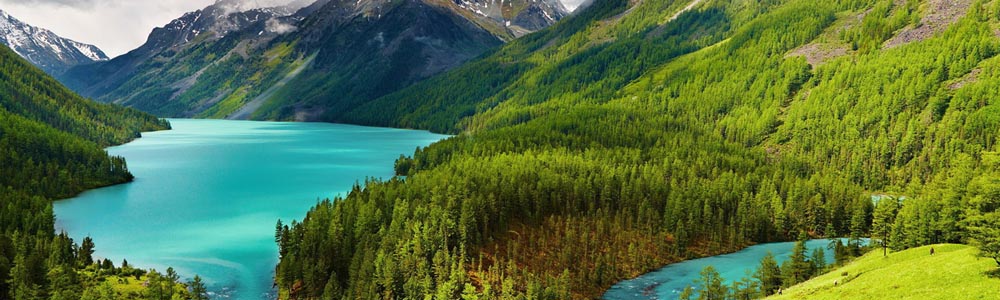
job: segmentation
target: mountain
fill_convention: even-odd
[[[522,37],[458,67],[341,113],[339,120],[360,124],[431,129],[456,135],[396,161],[397,178],[364,182],[344,197],[321,202],[300,221],[275,227],[281,258],[275,281],[287,298],[596,299],[612,284],[679,260],[735,251],[749,244],[791,240],[797,237],[871,237],[872,243],[900,250],[936,243],[971,243],[992,259],[1000,258],[1000,200],[996,178],[1000,172],[1000,100],[1000,70],[997,1],[893,0],[810,1],[702,0],[599,0],[550,27]],[[894,297],[922,295],[919,290],[892,289]],[[794,272],[781,280],[786,287],[804,278]],[[854,243],[847,252],[861,253]]]
[[[29,25],[0,10],[0,43],[9,47],[14,51],[49,74],[60,74],[71,67],[106,60],[109,58],[96,46],[81,43],[61,37],[48,30]]]
[[[118,92],[110,96],[123,96],[133,91],[122,91],[126,88],[134,88],[136,83],[155,79],[170,80],[181,76],[161,72],[179,63],[185,78],[195,71],[185,70],[194,66],[203,67],[213,62],[207,55],[226,54],[235,47],[236,36],[225,39],[230,33],[254,26],[263,28],[267,20],[290,14],[289,9],[283,8],[239,10],[238,1],[220,1],[204,9],[188,13],[164,26],[156,28],[151,32],[146,42],[138,48],[109,61],[75,67],[61,76],[67,85],[85,96],[97,98],[101,95]],[[162,89],[167,88],[154,86],[145,89]],[[273,38],[273,33],[267,32],[267,38]],[[191,60],[186,62],[180,62],[182,57]]]
[[[300,7],[257,8],[244,10],[222,1],[173,21],[165,27],[155,29],[143,46],[111,61],[76,67],[59,78],[70,87],[86,96],[133,107],[163,116],[287,120],[335,120],[348,109],[459,65],[517,37],[551,24],[568,14],[558,0],[468,1],[408,0],[324,0]]]
[[[78,245],[64,233],[57,235],[51,201],[70,197],[85,190],[130,181],[132,177],[123,158],[109,156],[104,147],[124,143],[140,136],[140,132],[170,128],[167,122],[133,109],[93,102],[77,95],[5,46],[0,45],[0,204],[0,264],[0,299],[52,298],[79,299],[89,291],[92,295],[112,273],[93,274],[96,266],[93,261],[93,242],[86,239]]]

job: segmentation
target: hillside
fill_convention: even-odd
[[[318,1],[306,7],[281,7],[232,10],[226,0],[187,14],[152,32],[143,46],[111,61],[71,69],[58,78],[82,95],[135,108],[161,116],[244,119],[331,121],[351,108],[462,64],[514,38],[550,25],[567,14],[560,2],[553,0],[465,1],[409,0]]]
[[[999,1],[882,0],[806,1],[707,0],[703,1],[607,1],[600,1],[546,29],[524,37],[456,69],[372,101],[338,118],[353,123],[430,129],[458,134],[397,161],[397,171],[406,178],[370,182],[343,198],[321,203],[300,222],[277,229],[282,256],[276,282],[292,298],[484,297],[558,299],[596,297],[613,283],[680,259],[731,251],[749,243],[792,239],[802,230],[813,236],[872,236],[876,229],[891,233],[885,242],[898,249],[938,243],[960,243],[977,237],[966,221],[1000,208],[993,177],[1000,120],[996,118],[1000,43],[995,30],[1000,24]],[[907,195],[905,200],[874,219],[873,193]]]
[[[79,299],[87,289],[95,288],[105,275],[85,274],[82,269],[95,267],[92,256],[93,242],[86,239],[77,244],[65,234],[56,234],[51,201],[72,196],[87,189],[126,182],[133,178],[121,157],[109,157],[102,147],[124,143],[140,136],[140,132],[170,128],[167,122],[136,110],[92,102],[73,93],[5,46],[0,46],[0,204],[0,264],[0,299]]]
[[[166,122],[132,109],[97,103],[84,99],[65,88],[49,76],[27,63],[8,48],[2,46],[0,53],[0,111],[5,116],[2,120],[3,133],[0,137],[0,152],[5,166],[0,172],[0,186],[11,187],[29,194],[54,198],[67,197],[87,189],[126,181],[132,179],[120,158],[109,158],[101,147],[125,143],[140,136],[140,132],[169,128]]]
[[[970,246],[950,244],[937,244],[891,253],[884,258],[881,251],[874,251],[844,266],[825,274],[784,290],[782,295],[771,296],[766,299],[841,299],[845,300],[864,299],[992,299],[997,297],[1000,279],[988,277],[987,272],[996,269],[996,264],[991,259],[976,257],[977,250]],[[930,256],[930,250],[933,246],[935,252]]]

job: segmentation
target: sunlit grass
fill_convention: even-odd
[[[997,268],[994,260],[976,257],[977,249],[971,246],[951,244],[942,244],[916,248],[890,254],[884,258],[881,249],[877,249],[842,267],[808,281],[785,290],[782,295],[773,296],[767,299],[1000,299],[1000,279],[990,278],[986,273]],[[931,247],[935,249],[935,255],[930,254]]]

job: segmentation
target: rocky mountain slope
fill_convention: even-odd
[[[147,43],[122,57],[106,62],[73,68],[60,79],[76,91],[99,100],[131,106],[163,116],[287,120],[335,120],[346,110],[466,62],[507,41],[551,24],[568,14],[558,0],[469,1],[406,0],[323,0],[301,7],[258,8],[247,10],[236,9],[222,1],[187,15],[153,31]]]
[[[73,66],[107,60],[108,58],[98,47],[78,42],[61,37],[46,29],[31,26],[0,10],[0,44],[6,45],[16,53],[50,74],[59,74]]]

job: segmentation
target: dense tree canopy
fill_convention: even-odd
[[[277,233],[282,256],[276,283],[292,298],[362,299],[420,297],[454,298],[470,294],[499,298],[557,299],[567,291],[575,298],[596,296],[612,283],[672,261],[736,249],[751,243],[795,239],[801,231],[812,237],[840,234],[853,237],[848,247],[837,247],[838,258],[853,253],[861,238],[872,236],[891,249],[974,239],[990,244],[981,231],[989,225],[968,216],[989,216],[997,208],[990,204],[988,180],[974,178],[984,169],[983,156],[995,148],[1000,122],[996,119],[1000,41],[995,35],[998,1],[971,1],[969,12],[937,32],[890,47],[885,44],[902,31],[919,25],[929,6],[917,0],[765,1],[709,0],[674,18],[687,1],[607,1],[600,1],[551,28],[520,39],[479,60],[356,109],[346,120],[359,123],[424,128],[458,134],[399,161],[397,170],[407,178],[368,182],[344,198],[321,202],[301,221],[280,228]],[[806,279],[816,268],[805,251],[791,268],[794,282]],[[900,200],[897,208],[875,206],[872,195],[890,195]],[[970,203],[982,203],[976,213],[965,210]]]
[[[101,147],[123,143],[138,137],[141,131],[164,129],[170,127],[166,122],[134,110],[89,101],[72,93],[5,47],[0,45],[0,298],[20,300],[41,299],[119,299],[124,298],[100,283],[108,277],[136,273],[130,268],[117,268],[109,261],[98,262],[93,255],[96,244],[89,237],[77,244],[64,233],[56,235],[51,200],[69,197],[86,189],[130,181],[132,177],[123,158],[109,156]]]

